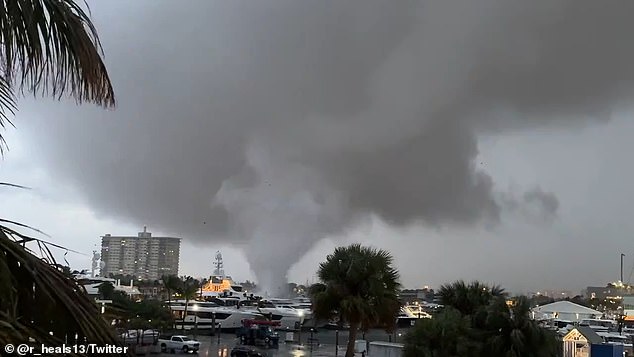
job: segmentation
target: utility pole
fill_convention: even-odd
[[[623,266],[624,262],[623,258],[625,257],[625,254],[621,253],[620,260],[620,278],[621,283],[624,283],[623,279]]]

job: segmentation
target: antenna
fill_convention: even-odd
[[[96,276],[96,271],[99,266],[98,260],[99,261],[101,257],[100,253],[96,250],[93,250],[92,264],[91,267],[91,276],[94,277]]]
[[[216,260],[213,264],[215,268],[213,275],[217,276],[225,278],[224,277],[223,262],[222,256],[220,251],[217,251],[215,256],[215,260]]]
[[[625,256],[625,254],[621,253],[620,260],[620,280],[622,284],[623,282],[623,263],[624,263],[623,259]]]

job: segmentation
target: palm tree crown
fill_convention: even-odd
[[[406,337],[405,356],[507,356],[511,357],[528,356],[560,356],[561,348],[555,335],[541,327],[529,317],[530,307],[529,300],[524,297],[517,297],[512,307],[507,304],[507,294],[498,286],[489,286],[478,281],[467,284],[463,280],[442,286],[439,293],[445,310],[431,320],[427,319],[420,320]]]
[[[398,271],[392,266],[393,260],[392,256],[386,251],[368,247],[364,247],[358,244],[354,244],[349,246],[336,248],[333,254],[327,256],[326,261],[320,264],[318,272],[320,283],[313,285],[310,290],[314,300],[313,307],[316,318],[330,319],[336,317],[350,324],[350,329],[347,356],[354,352],[354,339],[359,328],[365,330],[373,326],[382,326],[391,330],[395,325],[400,308],[398,293],[400,287]]]
[[[183,318],[182,323],[182,327],[184,331],[184,326],[186,315],[187,317],[188,311],[187,306],[190,300],[194,300],[197,296],[199,291],[200,283],[199,281],[193,278],[188,276],[183,279],[178,288],[178,292],[185,301],[185,306]]]

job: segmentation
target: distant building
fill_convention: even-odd
[[[620,300],[623,296],[628,295],[634,295],[634,290],[631,286],[622,284],[618,284],[618,283],[612,283],[607,286],[603,287],[587,287],[585,294],[586,298],[604,300],[602,299],[616,300]]]
[[[555,300],[568,298],[573,297],[572,293],[571,291],[563,290],[542,290],[544,291],[533,292],[528,294],[528,296],[533,297],[540,297],[538,296],[545,297],[555,299]]]
[[[622,301],[623,303],[623,314],[630,318],[627,320],[634,320],[634,296],[624,296]]]
[[[163,275],[178,275],[179,265],[180,243],[181,239],[172,237],[153,237],[144,226],[143,232],[138,233],[138,236],[114,236],[107,234],[102,237],[101,263],[101,276],[107,277],[113,275],[129,275],[137,279],[159,280]]]
[[[153,285],[142,285],[137,287],[141,295],[142,295],[147,299],[153,299],[162,301],[167,300],[168,296],[167,291],[162,284],[155,284],[157,285],[151,284]]]
[[[601,318],[603,314],[602,312],[567,301],[562,300],[549,304],[535,307],[531,309],[531,318],[538,320],[559,319],[574,322],[578,322],[584,319],[594,319]]]
[[[399,296],[399,300],[403,303],[424,302],[422,301],[431,302],[436,302],[435,299],[434,289],[425,288],[423,289],[404,289],[400,291]]]

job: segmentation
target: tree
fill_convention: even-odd
[[[333,254],[327,256],[326,261],[321,263],[317,274],[320,282],[311,286],[310,293],[313,298],[313,310],[316,318],[327,319],[338,317],[342,323],[346,321],[349,325],[349,330],[346,357],[354,356],[354,342],[359,329],[366,330],[370,327],[381,326],[389,330],[394,329],[401,306],[397,295],[400,288],[399,273],[393,266],[393,257],[386,251],[362,246],[357,243],[349,246],[336,248]]]
[[[406,335],[404,341],[404,357],[434,357],[438,356],[449,357],[454,357],[475,356],[479,355],[479,346],[470,337],[470,320],[466,318],[457,310],[451,307],[447,307],[432,319],[421,319],[416,324]]]
[[[152,300],[133,301],[128,294],[121,291],[114,291],[112,298],[112,304],[106,306],[106,316],[119,321],[118,327],[129,329],[137,329],[158,328],[163,329],[173,325],[171,314],[167,306],[160,301]]]
[[[183,318],[182,323],[182,329],[184,330],[185,317],[186,319],[188,311],[188,301],[195,299],[199,292],[200,282],[192,277],[188,276],[183,279],[179,286],[179,290],[178,291],[182,298],[185,299],[185,306]]]
[[[16,93],[33,92],[60,98],[66,93],[80,102],[88,101],[104,106],[113,106],[115,102],[114,92],[104,64],[101,58],[101,50],[96,30],[86,12],[72,0],[4,0],[0,6],[0,121],[0,128],[12,123],[11,117],[16,111]],[[0,344],[23,342],[31,338],[44,345],[59,346],[64,342],[64,336],[77,336],[83,340],[102,345],[118,343],[114,334],[101,317],[96,306],[82,291],[75,281],[59,270],[41,240],[26,236],[9,225],[25,227],[25,225],[1,219],[0,232],[0,322]],[[25,246],[29,242],[39,245],[43,259]],[[0,153],[4,152],[5,142],[0,132]],[[6,183],[0,185],[15,186]]]
[[[441,303],[445,306],[445,310],[430,321],[419,321],[415,327],[406,337],[406,352],[413,357],[417,351],[422,356],[433,355],[464,356],[558,356],[561,351],[556,335],[538,325],[529,315],[531,306],[528,298],[521,296],[516,298],[511,307],[507,302],[507,296],[499,286],[489,286],[476,281],[469,284],[459,281],[441,287],[440,291]],[[448,342],[457,344],[454,350],[448,344],[444,344],[438,339],[444,339]]]
[[[459,311],[462,315],[474,315],[477,311],[481,310],[488,305],[492,298],[497,297],[502,297],[506,296],[503,289],[498,286],[494,286],[490,287],[482,283],[477,281],[467,284],[464,281],[460,280],[450,284],[442,285],[439,292],[441,303],[446,306],[451,306]]]
[[[106,282],[101,283],[98,288],[98,292],[101,299],[106,300],[112,300],[115,291],[115,287],[110,282],[106,281]]]
[[[530,303],[528,297],[520,296],[516,300],[514,305],[510,309],[503,298],[494,298],[488,309],[488,315],[486,328],[489,332],[485,347],[486,355],[533,356],[557,356],[561,347],[554,333],[539,326],[537,322],[530,318]]]
[[[171,303],[171,298],[173,293],[179,291],[182,281],[175,275],[163,275],[162,280],[163,284],[167,292],[168,304],[170,316],[173,316],[172,308]]]

